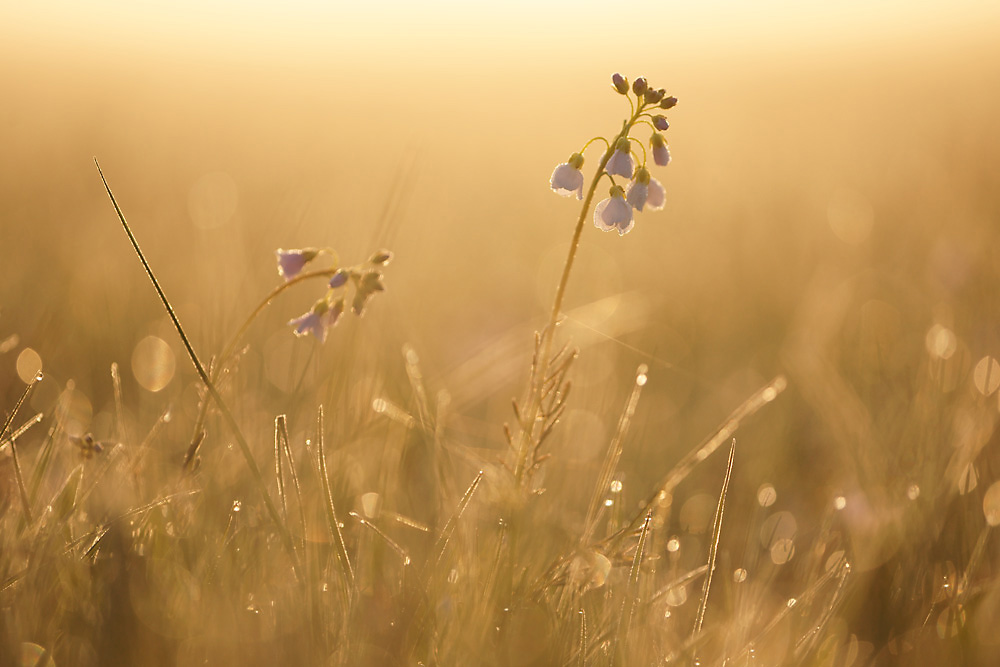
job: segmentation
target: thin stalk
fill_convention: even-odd
[[[276,287],[256,306],[233,336],[229,339],[212,366],[209,373],[211,380],[217,382],[226,365],[235,351],[238,344],[255,319],[260,315],[271,302],[287,289],[301,282],[315,278],[330,278],[337,270],[336,266],[327,269],[317,270],[303,273],[287,281]],[[204,428],[209,402],[208,400],[202,400],[193,432],[191,445],[185,455],[183,466],[185,470],[189,469],[203,441],[198,436]]]
[[[551,309],[548,325],[543,329],[541,345],[536,368],[532,375],[529,388],[530,396],[528,408],[523,414],[526,420],[522,428],[517,450],[517,457],[514,474],[518,487],[524,482],[531,442],[541,407],[541,380],[546,377],[556,327],[559,321],[564,297],[584,226],[595,192],[605,172],[605,168],[614,152],[614,146],[620,138],[626,136],[639,117],[643,107],[641,102],[629,120],[624,122],[622,129],[604,152],[583,202]]]
[[[291,559],[293,571],[298,579],[302,579],[303,574],[300,570],[296,552],[290,534],[268,492],[266,483],[235,418],[223,400],[216,387],[196,353],[180,322],[154,274],[127,222],[95,157],[95,163],[116,212],[137,256],[145,269],[147,275],[171,320],[197,373],[231,429],[256,485],[270,517],[276,526],[283,544]]]
[[[14,471],[24,517],[25,525],[30,525],[32,521],[30,505],[18,457],[16,443],[16,437],[12,435],[10,442]],[[41,380],[42,376],[40,372],[29,382],[0,431],[0,441],[2,441],[21,406],[31,392],[37,382]]]
[[[696,636],[701,632],[707,607],[712,579],[715,568],[726,498],[734,462],[735,450],[735,440],[733,438],[726,471],[713,523],[712,536],[709,550],[708,567],[703,587],[702,595],[697,612],[692,636]]]

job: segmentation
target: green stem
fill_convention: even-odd
[[[572,238],[563,270],[555,295],[547,326],[542,330],[537,366],[529,381],[530,398],[528,408],[522,415],[520,434],[517,450],[517,457],[514,473],[516,484],[520,486],[524,483],[532,440],[541,405],[541,384],[546,376],[556,328],[558,323],[569,278],[578,248],[582,232],[594,195],[604,173],[605,168],[619,139],[626,137],[645,107],[641,102],[637,108],[633,107],[632,117],[623,124],[622,130],[618,134],[609,144],[600,162],[595,176],[586,194]]]

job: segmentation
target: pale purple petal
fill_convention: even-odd
[[[634,219],[631,206],[618,195],[601,201],[595,209],[595,226],[604,231],[617,230],[621,236],[633,227]]]
[[[634,163],[631,154],[616,149],[611,157],[606,164],[605,171],[609,174],[613,176],[617,175],[626,178],[631,179],[633,175]]]
[[[662,184],[654,178],[650,178],[646,203],[650,210],[661,210],[665,204],[665,190]]]
[[[348,280],[349,276],[349,272],[343,269],[338,269],[334,275],[331,278],[329,282],[329,286],[332,290],[338,288],[344,285]]]
[[[578,169],[567,163],[562,163],[555,168],[550,181],[550,186],[553,191],[563,196],[571,196],[575,194],[579,200],[582,200],[582,194],[584,179],[582,172]]]
[[[637,181],[633,181],[629,186],[626,197],[627,203],[637,210],[641,212],[647,200],[648,192],[648,186]]]
[[[303,315],[290,321],[288,324],[295,327],[294,332],[297,336],[304,336],[311,333],[321,342],[325,342],[328,312],[321,314],[311,311]]]
[[[606,224],[603,220],[603,216],[604,212],[611,200],[610,197],[609,199],[605,199],[598,203],[595,208],[594,221],[595,226],[603,231],[611,231],[615,229],[615,226]]]
[[[287,280],[290,280],[299,274],[305,266],[308,261],[305,250],[286,250],[280,249],[276,251],[279,274]]]
[[[652,152],[655,163],[660,166],[666,166],[670,161],[671,157],[668,148],[665,144],[652,147]]]

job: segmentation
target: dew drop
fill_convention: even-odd
[[[609,507],[613,506],[614,502],[613,500],[609,498],[604,501],[604,506]]]
[[[232,512],[237,513],[241,511],[241,501],[239,500],[234,500],[232,507]]]
[[[976,389],[986,397],[996,391],[1000,386],[1000,363],[994,358],[990,356],[985,356],[977,362],[973,374],[973,378]]]
[[[27,384],[37,380],[41,374],[42,366],[42,360],[39,354],[32,348],[26,346],[19,354],[16,361],[16,371],[21,381]]]
[[[380,414],[385,412],[387,408],[387,402],[382,398],[375,398],[372,403],[372,408],[375,412]]]
[[[620,480],[613,480],[610,484],[610,489],[611,493],[618,493],[622,491],[623,485]]]
[[[925,337],[925,346],[928,352],[931,356],[939,359],[946,360],[953,356],[957,348],[957,339],[954,333],[947,328],[939,324],[934,324],[928,331]]]
[[[132,369],[137,382],[144,388],[152,392],[159,392],[167,386],[174,376],[176,367],[175,355],[169,345],[159,337],[150,335],[137,342],[132,357]]]
[[[994,527],[1000,525],[1000,481],[996,481],[989,487],[984,495],[983,502],[983,509],[987,523]]]
[[[789,598],[786,604],[787,607],[790,608],[794,607],[797,603],[797,600],[794,598]]]
[[[668,551],[672,553],[678,551],[680,546],[679,540],[675,537],[668,540],[666,547]]]
[[[647,383],[647,375],[643,373],[639,373],[636,378],[636,384],[641,387]]]
[[[772,505],[776,502],[777,494],[774,486],[769,483],[765,483],[760,486],[757,493],[757,498],[758,502],[761,507],[768,507]]]
[[[777,396],[777,390],[773,387],[768,387],[762,392],[761,397],[764,402],[770,402],[774,400]]]
[[[834,500],[834,507],[837,511],[842,510],[846,507],[847,502],[845,496],[837,496]]]
[[[908,498],[912,501],[916,500],[920,494],[920,487],[916,484],[910,484],[907,489],[906,493]]]
[[[736,583],[741,583],[745,581],[747,577],[747,571],[743,568],[737,568],[733,573],[733,581]]]

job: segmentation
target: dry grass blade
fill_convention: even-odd
[[[26,523],[31,524],[31,513],[30,504],[21,469],[16,446],[16,437],[12,436],[10,442],[14,471],[24,517]],[[40,371],[29,383],[19,398],[0,431],[0,441],[2,441],[21,406],[42,376]]]
[[[111,367],[111,373],[115,405],[115,415],[117,431],[117,436],[120,442],[127,446],[131,445],[125,418],[121,378],[117,362],[112,362]]]
[[[672,590],[684,585],[709,571],[707,564],[689,571],[682,575],[670,581],[667,585],[663,586],[650,598],[650,602],[654,602],[662,597]]]
[[[283,544],[290,557],[296,577],[301,578],[303,574],[300,569],[291,536],[281,518],[269,494],[261,472],[235,418],[222,398],[195,351],[178,318],[171,304],[163,291],[122,212],[95,157],[95,163],[117,215],[132,246],[182,342],[185,349],[199,377],[233,433],[267,511],[277,528]]]
[[[399,555],[404,565],[410,564],[410,558],[407,550],[390,538],[375,525],[356,512],[351,511],[348,515],[357,520],[363,526],[367,528],[380,538],[394,551]]]
[[[467,489],[454,512],[447,522],[435,543],[432,553],[432,557],[427,563],[425,575],[425,580],[429,580],[430,576],[438,565],[450,540],[459,520],[465,511],[484,475],[484,471],[481,470]]]
[[[762,640],[801,602],[809,602],[823,586],[835,577],[839,577],[840,582],[836,591],[842,591],[843,583],[849,574],[851,569],[850,563],[843,559],[838,566],[832,567],[821,577],[808,588],[803,593],[799,598],[791,598],[755,637],[751,640],[734,656],[724,658],[719,664],[723,665],[737,663],[749,654],[751,647],[761,644]]]
[[[42,421],[44,417],[43,413],[37,413],[36,415],[12,432],[5,442],[0,443],[0,450],[10,445],[10,441],[18,439],[34,426]]]
[[[600,511],[603,506],[603,498],[607,492],[622,452],[625,439],[643,387],[646,383],[648,367],[644,364],[638,367],[635,382],[619,421],[614,435],[609,445],[608,450],[592,494],[581,540],[581,544],[586,544],[591,538],[597,522]]]
[[[580,631],[578,643],[578,659],[577,663],[579,667],[586,667],[587,661],[587,623],[585,610],[582,607],[579,611],[580,619]]]
[[[336,551],[343,571],[345,586],[349,599],[353,598],[355,586],[355,577],[336,512],[326,462],[324,440],[324,422],[322,406],[319,406],[317,417],[317,441],[319,470],[325,498],[325,506],[329,527],[336,547]]]
[[[627,653],[628,639],[632,619],[638,596],[639,573],[652,520],[652,512],[647,514],[640,533],[638,543],[630,571],[626,595],[621,616],[619,620],[618,635],[616,651],[616,664],[628,664],[624,660]]]
[[[705,440],[681,459],[661,481],[654,492],[642,504],[639,512],[619,531],[605,541],[611,545],[616,545],[630,534],[637,530],[645,515],[661,497],[670,496],[676,487],[698,464],[706,459],[725,442],[731,439],[740,426],[742,421],[751,416],[775,399],[788,386],[784,376],[778,376],[756,392],[735,410],[728,417],[712,436]]]
[[[284,420],[284,415],[280,415],[275,418],[274,429],[274,453],[275,473],[282,517],[287,525],[287,504],[282,465],[281,425]]]
[[[287,421],[285,415],[279,415],[278,420],[277,427],[279,431],[284,452],[288,462],[288,470],[295,493],[299,517],[299,524],[301,532],[301,539],[299,543],[299,547],[304,553],[305,547],[305,538],[306,528],[305,511],[302,498],[301,488],[289,439],[287,428]]]
[[[735,439],[733,439],[723,484],[720,494],[713,523],[707,568],[707,572],[693,630],[692,636],[699,634],[702,628],[707,607],[712,579],[715,567],[722,522],[728,489],[734,462],[735,450]]]

